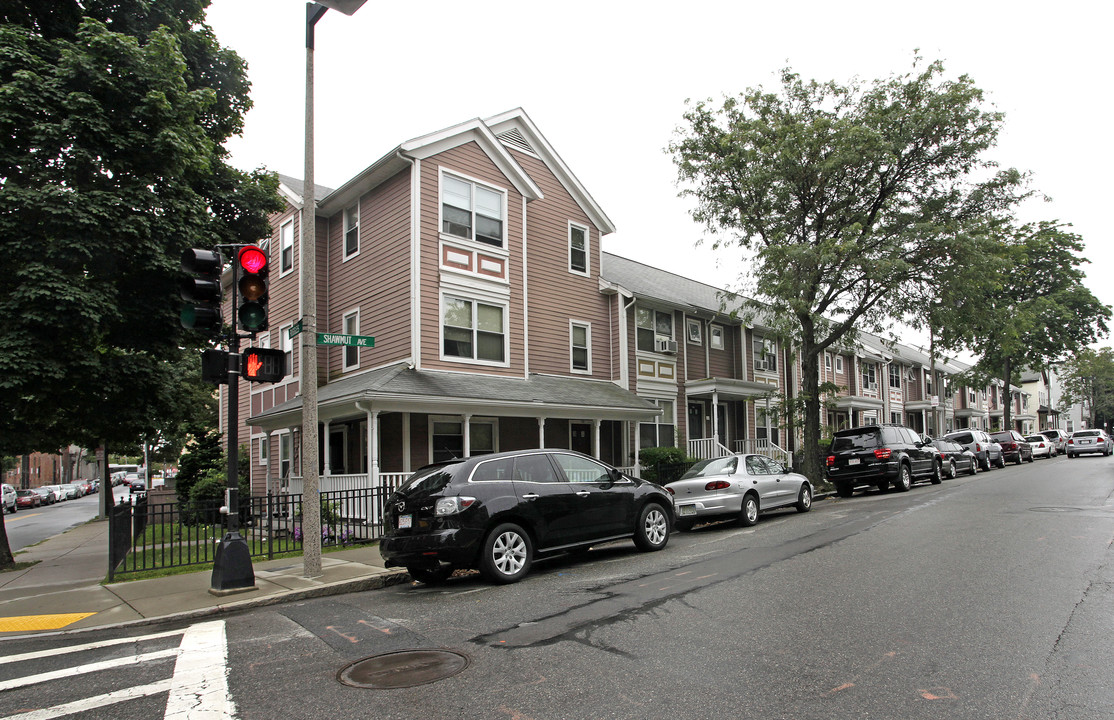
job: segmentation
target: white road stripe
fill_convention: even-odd
[[[0,691],[4,691],[64,678],[71,678],[76,675],[102,671],[174,656],[178,654],[178,649],[172,648],[164,650],[142,654],[137,654],[127,657],[86,664],[75,667],[0,682]]]
[[[171,685],[171,680],[164,680],[155,683],[123,689],[61,705],[9,716],[0,720],[52,720],[56,718],[88,711],[140,697],[144,697],[168,691]]]
[[[73,646],[56,648],[5,657],[0,657],[0,665],[5,664],[45,658],[130,643],[136,643],[149,640],[181,635],[186,631],[178,630],[136,637],[120,638]]]
[[[229,692],[227,680],[227,650],[224,621],[213,621],[192,626],[186,630],[180,646],[164,717],[168,720],[227,720],[236,717],[236,708]]]

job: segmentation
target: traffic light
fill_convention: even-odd
[[[240,328],[253,334],[268,328],[267,308],[268,296],[268,260],[266,251],[254,245],[241,247],[237,257],[241,275],[238,284],[239,295],[238,318]]]
[[[221,279],[222,259],[219,253],[207,250],[192,248],[183,253],[181,268],[193,277],[183,278],[180,286],[181,298],[191,304],[183,306],[180,316],[182,327],[206,331],[213,335],[219,335],[222,328],[221,305]]]
[[[249,348],[241,353],[241,376],[252,382],[279,382],[287,375],[286,360],[286,353],[281,349],[255,348]]]

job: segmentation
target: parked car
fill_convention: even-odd
[[[1052,456],[1066,452],[1066,447],[1068,435],[1064,430],[1058,429],[1049,429],[1039,432],[1053,442],[1053,449]]]
[[[935,448],[911,430],[900,425],[884,424],[864,426],[838,431],[834,434],[830,452],[826,459],[826,475],[835,486],[840,497],[850,497],[858,485],[873,485],[884,491],[892,483],[898,491],[907,491],[916,479],[928,479],[936,485],[942,481],[941,460]]]
[[[142,476],[137,472],[127,472],[122,483],[122,484],[130,487],[133,482],[142,482]]]
[[[66,494],[67,499],[76,499],[83,496],[83,490],[75,483],[67,483],[60,486]]]
[[[697,520],[734,517],[740,526],[752,526],[757,522],[760,511],[792,506],[800,512],[808,512],[811,508],[813,490],[811,484],[805,476],[790,472],[781,462],[760,455],[750,454],[739,454],[719,458],[703,460],[697,463],[679,479],[666,484],[665,488],[674,496],[675,528],[682,531],[690,530]]]
[[[991,433],[991,437],[1001,445],[1005,460],[1020,464],[1024,461],[1033,462],[1032,450],[1030,445],[1022,434],[1015,430],[1005,430]]]
[[[611,466],[575,451],[554,449],[504,452],[433,464],[419,470],[390,495],[384,509],[384,534],[378,547],[387,567],[405,567],[413,579],[429,583],[445,580],[456,568],[477,568],[485,578],[498,583],[518,582],[528,572],[535,558],[562,552],[584,550],[596,543],[632,537],[640,551],[658,551],[666,546],[673,523],[673,497],[658,484],[626,476]]]
[[[16,490],[17,496],[17,507],[31,509],[40,507],[43,502],[39,494],[29,489]]]
[[[129,484],[129,492],[131,493],[146,492],[147,488],[145,482],[141,479],[139,480],[132,480]]]
[[[58,485],[49,485],[48,488],[55,493],[58,501],[64,501],[69,499],[70,497],[68,490],[64,486]]]
[[[14,487],[5,483],[2,486],[2,505],[4,511],[13,513],[17,512],[18,507],[16,491]]]
[[[1032,448],[1032,457],[1035,459],[1041,457],[1047,458],[1052,457],[1054,449],[1054,442],[1042,434],[1028,436],[1025,438]]]
[[[933,446],[938,450],[942,457],[944,474],[950,478],[955,478],[960,471],[974,476],[978,471],[978,461],[974,453],[959,443],[945,438],[937,438],[930,441]]]
[[[1085,453],[1100,453],[1105,456],[1109,456],[1112,451],[1112,443],[1111,439],[1104,430],[1096,428],[1076,431],[1068,438],[1066,451],[1069,459]]]
[[[967,428],[946,434],[943,438],[957,442],[970,450],[976,456],[980,469],[989,470],[993,466],[1004,467],[1005,463],[999,444],[992,440],[987,433],[976,428]]]
[[[48,486],[44,486],[31,489],[40,495],[43,505],[52,505],[58,501],[58,497],[55,491]]]

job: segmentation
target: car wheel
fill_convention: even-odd
[[[410,575],[412,579],[427,585],[431,585],[440,584],[450,577],[454,569],[451,565],[443,564],[435,567],[430,566],[418,567],[407,567],[407,571]]]
[[[894,485],[895,489],[900,492],[906,492],[911,488],[912,482],[911,470],[908,465],[902,463],[900,467],[898,478]],[[934,473],[938,473],[939,469],[938,464],[934,468]]]
[[[485,540],[479,568],[484,577],[494,582],[505,584],[516,582],[522,578],[528,571],[532,562],[533,551],[532,542],[528,534],[518,525],[511,523],[506,523],[498,526],[491,531]]]
[[[689,519],[675,521],[675,529],[679,531],[684,532],[690,531],[693,527],[696,521]]]
[[[930,478],[931,484],[938,484],[942,483],[943,478],[943,474],[940,462],[935,462],[933,468],[933,472]],[[954,476],[954,470],[953,472],[953,478]]]
[[[1033,463],[1035,460],[1035,456],[1031,454],[1028,459],[1029,464],[1030,463]]]
[[[1006,462],[1005,458],[1003,453],[1003,455],[1000,455],[997,463],[997,467],[1001,469],[1005,467],[1006,466]]]
[[[1022,464],[1024,460],[1020,451],[1019,450],[1018,455],[1015,463],[1016,465],[1020,465]]]
[[[845,485],[838,485],[836,488],[837,495],[842,498],[848,498],[852,497],[854,490],[853,486]]]
[[[957,467],[954,459],[949,459],[949,466],[948,479],[955,479],[957,476]]]
[[[991,470],[991,465],[988,453],[981,463],[983,471],[987,471]]]
[[[759,511],[758,501],[755,495],[748,494],[744,497],[742,509],[738,517],[738,525],[745,527],[749,527],[755,525],[758,519]]]
[[[972,459],[970,463],[969,471],[969,475],[973,476],[977,474],[979,470],[978,464],[976,459]]]
[[[645,506],[640,514],[639,522],[635,530],[634,541],[639,550],[646,551],[655,551],[664,548],[668,542],[670,525],[668,516],[662,507],[654,502]]]
[[[803,513],[810,511],[812,504],[812,493],[810,487],[807,485],[802,485],[797,502],[795,506],[798,512]]]

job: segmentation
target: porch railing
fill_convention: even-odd
[[[717,438],[704,438],[688,440],[688,454],[692,457],[699,459],[708,459],[727,456],[732,454],[731,450],[719,442]]]
[[[791,453],[784,449],[773,443],[767,438],[748,438],[744,439],[736,440],[734,444],[736,453],[746,453],[759,454],[779,461],[788,466],[792,464]]]

